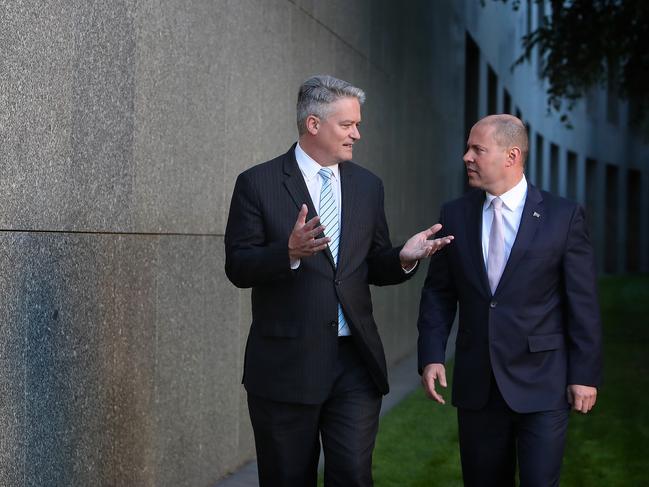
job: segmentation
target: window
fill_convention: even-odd
[[[550,146],[550,192],[551,192],[557,195],[559,194],[559,183],[560,179],[559,166],[559,148],[556,144],[552,143]]]
[[[577,155],[571,151],[567,151],[567,182],[566,197],[576,202],[577,198]]]
[[[497,100],[497,96],[498,78],[491,66],[488,66],[487,91],[487,110],[488,114],[498,114]]]
[[[591,236],[594,235],[596,223],[595,222],[596,208],[598,196],[597,175],[597,161],[589,158],[586,161],[586,176],[585,199],[585,206],[587,219],[587,223]]]
[[[543,186],[543,169],[544,163],[543,159],[544,139],[542,135],[538,134],[536,135],[535,154],[535,174],[531,176],[532,181],[537,187],[542,188]]]
[[[636,272],[640,270],[640,261],[641,257],[640,252],[641,228],[641,192],[642,176],[640,170],[630,169],[627,173],[627,182],[626,195],[627,199],[626,218],[627,216],[626,227],[627,232],[626,241],[626,270],[630,272]]]
[[[480,52],[478,47],[470,35],[466,32],[465,57],[465,94],[464,99],[465,105],[464,116],[465,136],[464,141],[468,140],[468,135],[472,126],[477,122],[479,115],[479,108]],[[465,170],[461,165],[462,169],[461,173],[462,185],[465,191],[469,188]],[[460,153],[464,153],[464,142],[463,144]]]
[[[606,166],[605,221],[605,256],[604,268],[606,272],[615,272],[618,270],[617,265],[617,257],[619,254],[617,247],[618,231],[618,168],[613,165],[609,164]]]
[[[512,114],[511,107],[512,107],[512,103],[511,97],[507,89],[503,89],[503,113],[510,114]]]

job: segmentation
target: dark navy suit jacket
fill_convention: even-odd
[[[309,209],[307,221],[317,214],[296,161],[293,146],[286,154],[247,170],[238,176],[232,199],[225,238],[227,276],[237,287],[252,288],[252,322],[246,348],[243,382],[248,392],[277,401],[315,404],[323,401],[330,391],[338,353],[337,322],[337,302],[341,303],[356,346],[379,391],[384,394],[388,392],[387,372],[383,348],[373,316],[369,284],[388,285],[404,281],[413,275],[403,273],[399,258],[400,247],[392,248],[384,211],[384,192],[381,180],[367,170],[348,160],[340,164],[342,210],[342,220],[338,262],[335,266],[329,249],[302,260],[298,270],[291,270],[288,253],[288,238],[294,226],[301,204],[306,203]]]
[[[456,342],[452,404],[465,409],[479,409],[485,405],[488,397],[492,373],[505,400],[514,411],[524,413],[567,408],[566,385],[571,384],[598,386],[601,373],[601,333],[593,251],[588,237],[583,209],[577,204],[538,189],[529,184],[519,229],[502,277],[494,294],[490,291],[482,252],[481,233],[484,191],[472,190],[462,197],[443,206],[441,213],[444,234],[456,236],[454,242],[432,256],[420,303],[418,352],[420,370],[429,363],[444,363],[446,342],[459,304],[459,327]]]

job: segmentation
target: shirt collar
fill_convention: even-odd
[[[500,196],[504,206],[511,211],[515,210],[520,206],[524,204],[527,192],[527,184],[525,176],[523,175],[520,181],[512,188]],[[496,196],[486,192],[485,202],[483,208],[484,209],[488,208],[491,204],[492,200],[496,198]]]
[[[295,155],[299,168],[307,182],[308,182],[319,176],[318,173],[323,167],[307,154],[297,142],[295,150]],[[339,163],[331,166],[325,166],[332,170],[334,179],[339,180]]]

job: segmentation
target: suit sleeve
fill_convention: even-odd
[[[564,285],[567,305],[568,367],[568,384],[598,386],[601,380],[601,326],[597,292],[594,254],[588,235],[583,207],[578,206],[573,213],[563,260]]]
[[[414,276],[419,265],[409,273],[406,274],[402,269],[399,254],[403,246],[393,247],[390,238],[384,207],[384,188],[381,182],[378,195],[376,216],[377,220],[372,245],[367,259],[368,269],[368,283],[379,286],[398,284],[407,280]]]
[[[262,207],[258,192],[248,173],[242,173],[237,179],[232,198],[225,236],[226,261],[225,266],[226,273],[231,282],[241,288],[253,287],[271,283],[280,280],[292,279],[298,271],[291,270],[288,252],[288,234],[285,240],[272,242],[268,242],[265,234]]]
[[[426,365],[433,363],[445,363],[445,354],[448,337],[455,318],[457,307],[457,293],[450,267],[450,254],[452,250],[451,245],[445,247],[431,256],[428,272],[422,290],[417,327],[419,332],[418,339],[418,368],[420,374]],[[446,235],[444,220],[444,209],[439,219],[443,226],[440,237]]]

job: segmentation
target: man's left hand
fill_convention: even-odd
[[[570,384],[567,388],[567,397],[568,401],[572,406],[573,410],[581,412],[585,414],[593,408],[596,402],[597,392],[597,388],[590,386]]]
[[[427,229],[412,236],[404,245],[399,255],[403,269],[408,269],[412,268],[418,260],[428,257],[442,248],[451,243],[454,238],[453,236],[447,236],[435,239],[429,239],[433,236],[443,227],[438,223]]]

